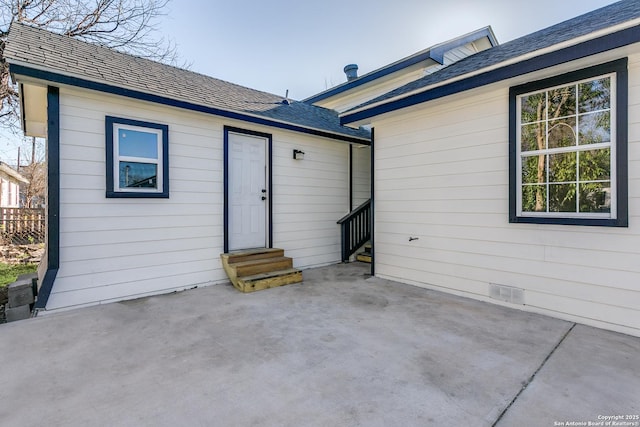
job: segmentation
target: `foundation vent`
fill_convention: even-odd
[[[518,288],[490,283],[489,286],[489,296],[494,299],[514,304],[524,305],[524,290]]]

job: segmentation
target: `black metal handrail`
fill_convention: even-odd
[[[341,227],[342,262],[346,262],[353,253],[371,238],[371,200],[369,199],[354,210],[346,215],[337,222]]]

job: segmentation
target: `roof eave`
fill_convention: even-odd
[[[165,97],[149,92],[145,92],[122,86],[117,86],[96,80],[84,78],[73,74],[56,71],[52,71],[46,67],[37,66],[18,60],[7,58],[10,68],[10,73],[14,79],[21,80],[15,76],[27,77],[29,80],[44,81],[88,89],[152,102],[156,103],[215,115],[240,120],[266,125],[352,143],[369,144],[370,139],[347,134],[337,133],[324,129],[320,129],[239,111],[228,109],[222,109],[195,103],[184,100]]]
[[[21,183],[28,184],[29,180],[21,174],[6,164],[2,162],[0,162],[0,172],[2,172],[7,175],[11,177],[15,180]]]
[[[398,72],[417,64],[430,60],[441,65],[444,63],[444,54],[448,51],[480,39],[484,37],[488,38],[492,46],[499,45],[490,25],[475,31],[443,43],[439,44],[361,76],[356,79],[349,81],[320,93],[307,98],[302,101],[312,104],[339,95],[366,84]]]
[[[572,40],[580,42],[566,46],[567,42],[556,45],[512,59],[426,87],[369,105],[362,107],[357,107],[340,115],[340,125],[348,125],[367,123],[372,117],[458,93],[561,64],[601,53],[640,42],[640,19],[636,19],[610,28],[608,32],[602,30],[591,34],[591,38],[583,41],[585,36]]]

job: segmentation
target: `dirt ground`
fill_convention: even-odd
[[[0,263],[12,264],[35,263],[39,263],[40,260],[44,252],[44,244],[29,244],[27,245],[0,245]]]

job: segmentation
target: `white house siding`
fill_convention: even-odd
[[[347,175],[347,144],[276,129],[99,93],[62,87],[60,91],[60,187],[60,267],[46,310],[113,301],[228,281],[218,259],[223,246],[223,125],[273,134],[274,245],[282,247],[295,259],[295,266],[302,267],[340,261],[339,233],[335,221],[348,210]],[[106,199],[105,194],[105,115],[168,124],[169,130],[170,199]],[[293,147],[306,151],[305,160],[291,160]]]
[[[474,44],[475,43],[469,43],[451,50],[447,51],[444,56],[444,66],[449,65],[465,58],[478,52],[478,50]]]
[[[354,145],[352,151],[352,196],[353,208],[357,207],[369,199],[370,199],[371,181],[370,168],[371,170],[370,155],[371,151],[369,146],[359,145]]]
[[[476,53],[479,51],[474,43],[469,43],[451,50],[445,52],[443,59],[443,64],[437,64],[433,66],[425,68],[423,75],[426,75],[434,73],[445,67]],[[489,48],[489,43],[488,41],[482,46],[481,50]]]
[[[508,219],[508,118],[508,88],[506,83],[442,100],[375,122],[375,222],[376,275],[386,278],[536,312],[640,336],[640,56],[630,57],[629,120],[629,228],[520,224],[509,224]],[[504,303],[488,297],[490,283],[524,289],[524,305]],[[409,236],[420,239],[409,242]]]
[[[348,181],[348,144],[291,132],[274,132],[273,165],[273,246],[285,249],[286,255],[293,258],[295,268],[306,268],[340,262],[340,231],[336,221],[349,212]],[[305,154],[303,160],[293,160],[293,149],[302,150]]]

